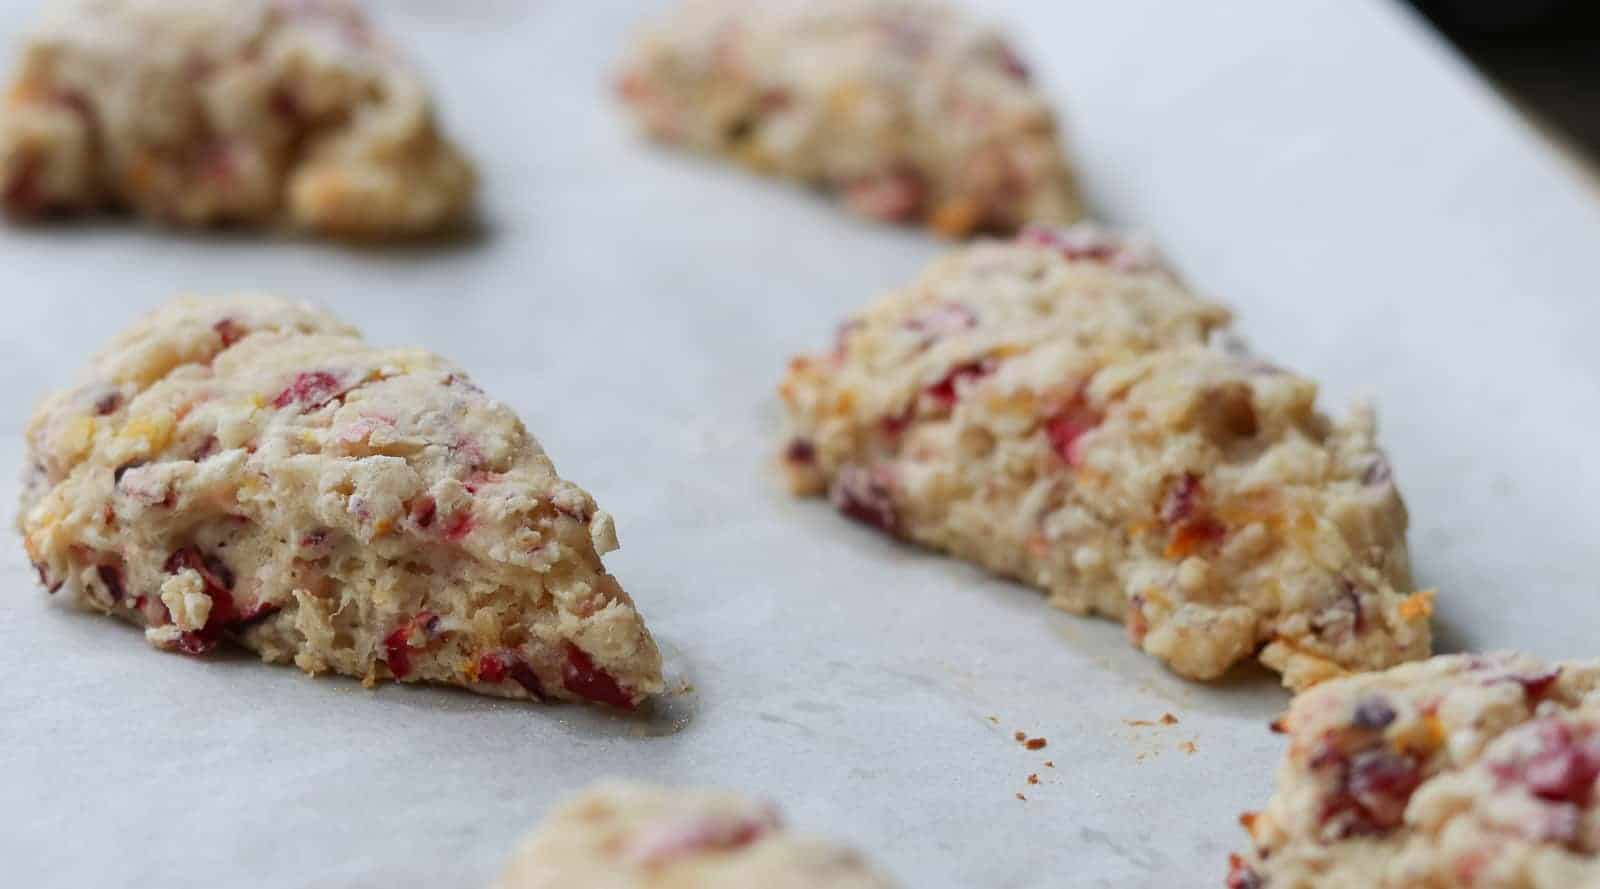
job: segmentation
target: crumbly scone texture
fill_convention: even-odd
[[[926,0],[685,0],[668,16],[644,30],[624,66],[618,91],[645,131],[660,141],[731,158],[757,171],[809,183],[836,194],[855,212],[889,221],[925,223],[952,237],[979,231],[1012,232],[1024,223],[1067,224],[1080,216],[1079,200],[1048,104],[1005,39],[944,4]]]
[[[659,653],[629,597],[602,565],[601,554],[617,546],[612,520],[584,490],[560,478],[538,443],[509,408],[489,398],[452,364],[423,350],[370,347],[352,329],[321,310],[270,297],[174,300],[122,333],[92,361],[77,386],[45,398],[26,428],[28,457],[18,526],[43,586],[83,607],[142,625],[152,645],[197,656],[230,639],[273,661],[364,678],[445,683],[508,698],[593,700],[629,709],[662,687]]]
[[[785,827],[774,807],[729,792],[661,787],[610,781],[594,785],[550,815],[521,845],[494,889],[831,889],[889,889],[894,884],[873,869],[857,852],[831,842],[796,834]]]
[[[1241,818],[1254,842],[1249,854],[1234,857],[1226,884],[1232,889],[1587,889],[1600,886],[1600,660],[1547,663],[1526,655],[1504,652],[1484,655],[1451,655],[1324,684],[1297,697],[1274,729],[1288,734],[1289,748],[1278,771],[1276,792],[1264,811]]]
[[[888,295],[842,325],[831,353],[794,358],[780,389],[791,431],[781,462],[796,493],[827,493],[843,513],[894,535],[958,555],[1048,591],[1051,602],[1074,613],[1096,613],[1124,620],[1132,642],[1188,678],[1210,679],[1255,654],[1296,689],[1345,672],[1382,668],[1429,654],[1431,593],[1412,591],[1405,542],[1406,512],[1374,437],[1374,415],[1364,407],[1336,424],[1316,410],[1316,384],[1267,363],[1206,344],[1228,313],[1185,289],[1147,247],[1082,225],[1065,230],[1032,229],[1013,242],[976,244],[943,257],[908,287]]]
[[[470,164],[440,133],[424,84],[371,27],[351,0],[52,0],[39,27],[26,42],[0,113],[0,203],[13,215],[29,217],[123,208],[178,226],[283,225],[314,233],[357,239],[406,238],[434,233],[456,224],[469,209],[476,179]]]

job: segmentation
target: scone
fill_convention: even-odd
[[[149,643],[194,656],[233,640],[272,662],[292,662],[309,672],[448,684],[507,698],[591,700],[629,709],[661,687],[659,653],[629,597],[602,565],[601,554],[617,546],[612,522],[584,490],[560,478],[537,442],[509,409],[485,395],[453,364],[421,350],[375,348],[325,312],[270,297],[172,301],[120,335],[92,361],[78,386],[45,399],[26,427],[28,460],[18,524],[43,586],[85,607],[143,625]]]
[[[474,188],[473,168],[439,132],[425,86],[348,0],[52,0],[41,25],[23,47],[13,83],[0,108],[0,202],[14,216],[28,217],[125,208],[179,226],[284,224],[300,230],[340,237],[375,239],[419,236],[449,227],[468,211]]]
[[[624,67],[618,92],[646,132],[660,141],[733,159],[755,170],[811,184],[838,195],[851,210],[881,220],[924,223],[952,237],[979,231],[1010,232],[1027,222],[1065,224],[1080,216],[1079,201],[1048,104],[1005,39],[942,3],[925,0],[683,0],[674,12],[643,32]]]
[[[1550,664],[1516,653],[1447,656],[1326,684],[1299,696],[1274,728],[1289,736],[1289,748],[1277,775],[1277,791],[1263,812],[1242,817],[1254,843],[1250,854],[1234,857],[1227,884],[1231,889],[1588,889],[1600,886],[1600,659]]]
[[[1210,679],[1255,654],[1296,689],[1344,672],[1382,668],[1429,653],[1431,594],[1412,592],[1405,541],[1406,513],[1364,407],[1338,423],[1316,411],[1316,384],[1267,363],[1206,345],[1229,314],[1185,289],[1147,248],[1081,225],[1068,230],[1030,230],[1014,242],[971,245],[936,262],[912,285],[887,296],[844,324],[830,353],[794,358],[780,389],[791,431],[781,462],[796,493],[827,494],[844,514],[899,537],[952,553],[1048,591],[1052,603],[1075,613],[1097,613],[1125,621],[1130,641],[1186,677]]]
[[[554,812],[519,848],[495,889],[889,889],[893,884],[851,850],[831,842],[795,834],[784,827],[775,808],[730,793],[692,789],[676,789],[607,781],[592,787]]]

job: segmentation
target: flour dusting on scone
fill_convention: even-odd
[[[42,585],[82,606],[142,625],[151,644],[196,656],[232,640],[273,661],[365,678],[442,683],[509,698],[589,700],[629,709],[661,688],[660,656],[631,600],[601,563],[601,554],[617,546],[612,521],[581,488],[560,478],[539,444],[509,409],[485,395],[455,365],[422,350],[375,348],[325,312],[270,297],[172,301],[120,335],[91,363],[78,386],[45,399],[26,428],[28,457],[18,524]]]
[[[1600,886],[1600,660],[1548,663],[1521,654],[1451,655],[1324,684],[1297,697],[1274,729],[1288,734],[1289,747],[1278,773],[1276,792],[1265,810],[1241,818],[1254,843],[1246,856],[1234,856],[1225,884],[1231,889],[1587,889]]]
[[[876,871],[856,852],[836,843],[796,834],[786,828],[774,807],[728,792],[660,787],[610,781],[595,785],[551,814],[518,850],[494,889],[808,889],[889,889],[894,884]]]
[[[1239,661],[1256,655],[1296,689],[1347,671],[1377,669],[1429,654],[1431,593],[1412,592],[1405,541],[1406,512],[1375,439],[1373,414],[1364,408],[1335,423],[1316,410],[1316,384],[1262,361],[1208,346],[1209,336],[1228,322],[1226,311],[1191,294],[1149,249],[1084,225],[1064,231],[1030,230],[1013,242],[974,244],[936,261],[914,284],[885,297],[841,326],[831,352],[795,358],[780,388],[791,430],[781,461],[797,493],[826,493],[843,513],[894,535],[958,555],[1046,590],[1054,604],[1077,613],[1097,613],[1124,620],[1131,641],[1186,677],[1213,679]]]
[[[56,215],[102,209],[127,209],[178,226],[286,224],[301,230],[341,237],[370,239],[424,235],[450,227],[467,213],[475,186],[472,168],[439,131],[425,86],[349,0],[52,0],[42,23],[23,47],[12,84],[0,110],[0,204],[15,216]]]
[[[683,0],[673,13],[644,31],[619,77],[619,92],[646,132],[660,141],[734,159],[757,171],[812,184],[835,194],[853,211],[886,221],[923,223],[953,237],[980,231],[1014,231],[1024,223],[1066,224],[1080,215],[1078,198],[1049,106],[1006,40],[942,3],[925,0]]]

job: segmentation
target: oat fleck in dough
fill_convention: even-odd
[[[591,788],[556,811],[523,843],[494,889],[804,889],[890,889],[894,884],[877,872],[855,852],[834,843],[798,835],[785,828],[774,808],[727,792],[667,788],[606,781]]]
[[[1232,889],[1570,889],[1600,886],[1600,661],[1547,663],[1519,653],[1446,656],[1328,683],[1297,697],[1276,728],[1288,734],[1289,747],[1278,773],[1276,792],[1263,812],[1242,817],[1254,843],[1248,856],[1234,856],[1227,884]]]
[[[923,223],[954,237],[978,231],[1013,231],[1026,222],[1065,224],[1080,216],[1079,201],[1048,104],[1005,39],[941,3],[912,0],[688,0],[642,34],[619,78],[620,94],[646,132],[662,142],[732,158],[758,171],[813,184],[839,196],[856,213],[886,221]]]
[[[1185,289],[1148,248],[1082,225],[1067,230],[1031,229],[1016,241],[967,246],[934,263],[919,279],[843,323],[830,352],[794,358],[780,389],[791,430],[781,461],[796,493],[827,494],[843,514],[897,536],[949,552],[1044,589],[1059,608],[1122,619],[1132,642],[1188,678],[1213,679],[1241,660],[1257,656],[1295,689],[1350,671],[1382,668],[1430,653],[1431,592],[1412,592],[1405,541],[1406,514],[1365,407],[1337,423],[1315,410],[1316,384],[1264,362],[1206,345],[1229,314]]]
[[[121,207],[178,226],[285,224],[309,232],[363,240],[427,235],[453,225],[468,211],[475,184],[471,166],[438,130],[426,89],[416,75],[367,23],[357,6],[345,0],[53,0],[41,25],[23,47],[13,83],[0,110],[0,202],[14,216],[33,217]]]
[[[509,409],[485,395],[456,367],[424,350],[375,348],[325,312],[271,297],[172,301],[121,334],[93,360],[78,386],[45,399],[26,427],[28,461],[18,525],[43,585],[83,607],[143,625],[150,644],[195,656],[231,640],[273,661],[365,678],[444,683],[507,698],[590,700],[629,709],[662,687],[659,654],[632,602],[600,561],[616,544],[612,521],[582,489],[558,477],[541,447]]]

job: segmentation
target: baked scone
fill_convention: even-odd
[[[1253,838],[1252,852],[1234,857],[1227,884],[1231,889],[1592,889],[1600,886],[1600,659],[1549,664],[1524,654],[1451,655],[1324,684],[1298,697],[1274,728],[1288,734],[1289,748],[1278,772],[1276,792],[1264,811],[1241,818]]]
[[[1405,540],[1407,514],[1374,438],[1374,415],[1364,407],[1337,424],[1315,410],[1316,384],[1266,363],[1206,345],[1228,313],[1186,290],[1147,248],[1082,225],[1065,231],[1034,229],[1013,242],[975,244],[938,260],[911,286],[887,296],[841,326],[831,353],[793,358],[780,390],[792,431],[781,461],[796,493],[827,493],[844,514],[900,537],[949,552],[1044,589],[1065,610],[1123,619],[1132,642],[1188,678],[1211,679],[1254,653],[1296,689],[1347,671],[1377,669],[1429,654],[1431,593],[1412,593]]]
[[[598,783],[554,812],[525,840],[496,885],[496,889],[810,889],[888,889],[894,884],[878,873],[854,851],[828,841],[797,835],[785,828],[775,808],[726,792],[658,787],[611,781]]]
[[[1065,224],[1080,216],[1079,201],[1050,107],[1005,39],[942,3],[926,0],[683,0],[673,13],[644,31],[623,68],[617,89],[645,131],[660,141],[734,159],[757,171],[809,183],[838,195],[852,211],[882,220],[925,223],[952,237],[979,231],[1011,232],[1024,223]]]
[[[424,235],[449,227],[468,211],[475,185],[471,166],[439,132],[424,84],[367,23],[351,0],[51,0],[41,25],[23,47],[13,82],[0,110],[0,203],[13,215],[27,217],[123,208],[178,226],[286,224],[299,230],[341,237],[376,239]]]
[[[93,360],[78,386],[44,399],[26,428],[28,459],[18,526],[42,584],[84,607],[143,625],[151,644],[197,655],[231,639],[269,660],[359,677],[444,683],[507,698],[591,700],[629,709],[661,688],[659,653],[629,597],[602,565],[601,554],[617,546],[612,521],[582,489],[560,478],[539,445],[508,408],[486,396],[449,362],[419,349],[377,349],[325,312],[271,297],[173,300],[123,333]]]

